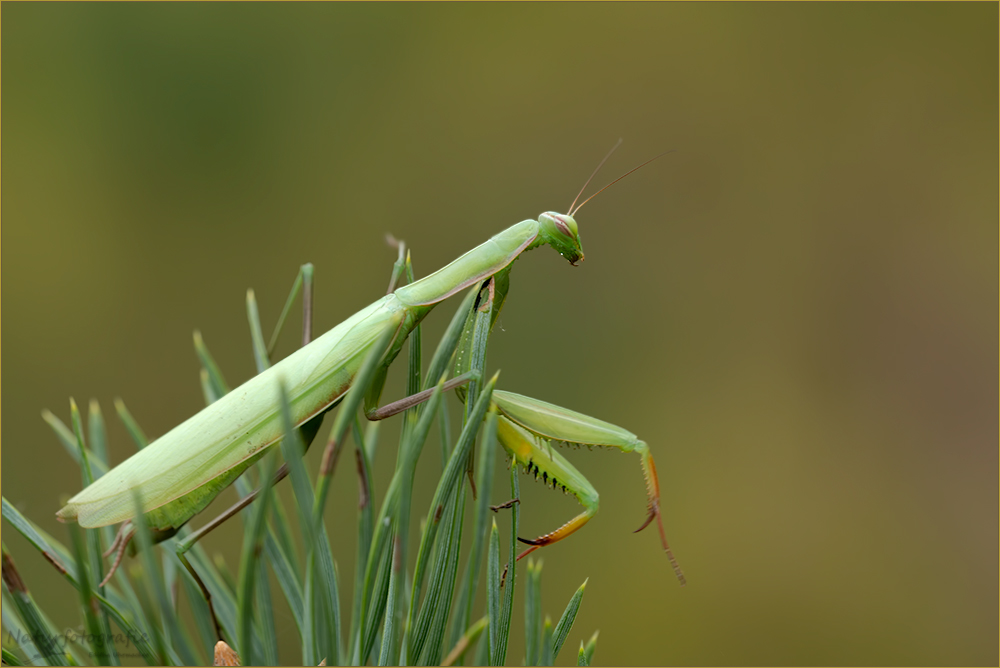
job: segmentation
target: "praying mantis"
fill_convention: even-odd
[[[343,400],[355,384],[364,392],[364,412],[369,419],[380,419],[430,397],[429,390],[387,407],[378,407],[387,372],[409,335],[438,304],[467,289],[488,289],[493,308],[490,330],[507,296],[510,270],[520,254],[548,244],[573,266],[585,259],[575,214],[597,194],[661,155],[634,168],[579,204],[578,199],[611,153],[607,154],[565,214],[550,212],[515,224],[430,275],[396,289],[394,274],[389,293],[189,418],[72,497],[56,516],[89,528],[125,523],[109,553],[117,549],[116,567],[131,536],[126,529],[136,516],[134,493],[141,492],[145,522],[157,542],[173,535],[284,437],[277,392],[279,380],[285,390],[294,425],[315,435],[319,416]],[[518,539],[529,546],[517,558],[565,538],[584,526],[598,511],[598,494],[588,480],[552,445],[599,446],[639,454],[647,490],[647,518],[637,532],[656,520],[663,548],[681,585],[685,580],[667,542],[661,517],[657,472],[648,445],[621,427],[539,400],[500,390],[493,390],[490,407],[497,413],[497,439],[513,462],[553,487],[575,496],[584,510],[560,527],[534,539]],[[477,379],[469,366],[468,336],[461,337],[455,357],[454,378],[443,386],[446,391]],[[330,450],[324,453],[322,469],[329,471]]]

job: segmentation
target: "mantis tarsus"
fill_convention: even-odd
[[[279,378],[286,388],[294,423],[314,437],[320,416],[344,397],[369,355],[381,355],[364,395],[365,415],[374,420],[394,411],[377,408],[388,370],[407,337],[436,305],[469,287],[489,286],[493,301],[491,328],[506,298],[512,264],[524,252],[548,244],[573,265],[584,259],[575,215],[594,195],[577,206],[578,195],[566,214],[548,212],[513,225],[429,276],[394,289],[399,263],[388,294],[314,340],[267,369],[174,428],[76,495],[56,515],[62,521],[76,520],[84,527],[100,527],[134,519],[133,491],[141,491],[146,521],[158,541],[170,536],[207,505],[284,435],[276,396]],[[512,459],[544,482],[575,496],[585,510],[557,529],[532,540],[519,539],[530,545],[517,559],[543,546],[559,541],[583,526],[598,510],[598,494],[591,485],[551,444],[562,444],[610,447],[639,454],[647,487],[648,515],[638,532],[655,519],[665,551],[681,584],[685,580],[667,544],[659,507],[659,489],[655,466],[647,444],[620,427],[538,400],[498,390],[492,396],[499,415],[497,438]],[[456,354],[454,387],[471,379],[465,334]],[[129,538],[125,525],[109,552],[118,550],[116,565]],[[309,321],[309,284],[306,280],[305,313]],[[606,188],[644,165],[649,161],[611,182]],[[324,472],[330,465],[329,456],[324,456]],[[411,398],[404,407],[427,396]]]

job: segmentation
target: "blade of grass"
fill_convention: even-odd
[[[4,497],[2,503],[2,514],[43,556],[50,563],[75,587],[79,587],[77,575],[78,568],[70,553],[63,545],[46,534],[16,510]],[[106,591],[107,598],[95,594],[110,616],[127,633],[136,638],[142,636],[136,628],[148,628],[149,625],[144,616],[134,592],[122,569],[115,576],[128,585],[121,594],[112,589]],[[130,623],[126,626],[120,619],[125,619],[125,614],[121,611],[126,611],[135,621],[134,625]],[[137,648],[140,644],[139,640],[135,640]]]
[[[325,657],[329,663],[342,663],[340,633],[339,598],[335,568],[325,528],[321,523],[319,532],[314,532],[312,514],[318,500],[315,495],[303,462],[304,446],[296,431],[292,427],[291,413],[287,398],[282,390],[280,402],[285,435],[281,442],[282,455],[288,467],[300,525],[306,550],[306,562],[302,599],[302,661],[308,665],[313,665]]]
[[[107,440],[105,426],[103,416],[97,399],[91,399],[89,403],[88,426],[88,433],[90,441],[93,458],[107,466],[108,462],[107,451]],[[100,473],[95,477],[100,477]]]
[[[301,634],[302,626],[302,610],[301,589],[296,571],[297,560],[288,530],[287,517],[279,496],[274,494],[271,504],[273,520],[266,529],[264,549],[292,611]],[[262,638],[265,652],[264,661],[269,664],[277,663],[277,649],[275,639],[275,626],[266,571],[262,571],[257,580],[258,615],[255,620],[258,636]],[[271,366],[269,347],[265,345],[254,291],[249,289],[246,296],[246,308],[257,372],[261,373]],[[276,341],[285,317],[302,283],[303,275],[300,270],[297,277],[271,341]],[[322,413],[310,422],[310,434],[313,438],[322,421]]]
[[[540,666],[553,666],[553,655],[552,650],[553,646],[552,639],[553,630],[551,618],[546,614],[542,632],[541,643]]]
[[[82,419],[77,405],[74,399],[70,397],[71,417],[81,461],[81,467],[84,489],[95,481],[93,474],[86,445],[83,435]],[[87,560],[82,562],[77,558],[77,563],[89,563],[89,582],[98,583],[103,581],[103,571],[102,552],[99,530],[85,531],[85,539],[87,555]],[[111,635],[110,623],[105,612],[99,610],[95,612],[97,629],[107,637]],[[120,665],[117,654],[113,647],[106,652],[110,665]],[[84,582],[82,573],[79,573],[81,588]],[[103,594],[104,588],[97,584],[98,591]],[[102,460],[94,457],[96,463]]]
[[[362,630],[357,647],[354,654],[355,662],[360,665],[366,664],[376,642],[379,629],[379,623],[385,609],[391,576],[392,554],[390,549],[383,549],[374,565],[374,581],[371,591],[371,601],[363,614]]]
[[[469,626],[478,586],[491,515],[490,502],[496,457],[494,455],[497,425],[497,414],[492,408],[487,414],[486,420],[482,433],[480,451],[484,454],[479,458],[476,481],[479,496],[476,500],[471,548],[465,570],[449,637],[449,645],[455,645],[463,630]]]
[[[184,577],[185,569],[178,569],[181,574],[180,581],[182,585],[190,607],[195,627],[198,633],[200,641],[200,649],[213,647],[217,640],[214,630],[209,610],[200,590],[188,577]]]
[[[2,591],[2,604],[0,604],[0,617],[2,617],[2,624],[7,633],[7,641],[17,646],[23,654],[27,663],[31,665],[47,665],[42,658],[42,653],[36,645],[30,633],[14,611],[14,604],[9,600],[7,587],[4,583]]]
[[[66,656],[57,649],[56,644],[61,636],[51,624],[37,605],[28,591],[15,566],[5,544],[2,548],[2,579],[5,590],[10,597],[14,607],[28,634],[40,652],[39,659],[50,665],[62,665],[66,663]]]
[[[363,442],[358,441],[360,431],[355,427],[353,431],[356,441],[356,465],[358,480],[358,491],[359,497],[357,515],[358,536],[355,569],[355,581],[351,630],[351,655],[355,657],[359,663],[364,663],[359,654],[360,647],[364,644],[363,633],[365,585],[365,578],[374,530],[374,516],[371,499],[372,493],[372,482],[370,464]],[[374,557],[381,558],[381,554]]]
[[[439,511],[437,520],[444,529],[439,539],[434,542],[434,550],[426,590],[419,606],[419,613],[410,628],[409,636],[410,640],[409,655],[416,664],[427,665],[423,657],[423,651],[430,635],[430,628],[437,606],[441,604],[441,591],[446,570],[446,565],[449,554],[451,534],[455,515],[458,511],[458,495],[448,499]],[[428,533],[433,522],[428,522],[424,529],[424,535]],[[418,599],[414,597],[414,609]]]
[[[589,578],[576,590],[566,607],[556,626],[553,634],[552,653],[553,661],[557,658],[560,651],[574,623],[580,608],[587,583]]]
[[[41,413],[42,417],[55,433],[60,443],[66,451],[78,465],[82,465],[81,455],[75,435],[57,416],[45,408]],[[107,472],[108,469],[106,465],[102,465],[98,459],[88,450],[85,451],[91,463],[91,468],[100,476]]]
[[[488,640],[489,652],[488,657],[490,666],[503,665],[500,657],[502,652],[499,646],[501,614],[502,607],[500,585],[499,550],[499,535],[495,518],[493,520],[489,538],[487,572],[487,606],[489,621],[489,631]]]
[[[462,658],[470,646],[482,635],[483,631],[487,628],[489,619],[488,616],[483,616],[467,629],[441,664],[446,667],[453,665]]]
[[[213,393],[216,398],[223,396],[228,393],[229,387],[214,359],[209,352],[200,332],[196,329],[193,334],[193,339],[196,352],[203,369],[208,373],[208,380]]]
[[[200,544],[194,544],[186,553],[180,554],[185,541],[183,540],[174,545],[176,556],[183,561],[187,560],[191,567],[196,570],[210,593],[217,618],[227,638],[234,640],[237,636],[237,628],[236,615],[237,605],[233,587],[232,579],[221,560],[215,561],[209,557]],[[192,584],[197,584],[186,568],[182,571]]]
[[[105,632],[99,619],[99,612],[100,608],[93,594],[87,561],[86,550],[80,528],[75,523],[68,526],[77,565],[77,571],[80,575],[79,584],[79,592],[86,632],[86,638],[93,656],[98,665],[111,665],[113,660],[111,654],[112,650],[107,641],[111,636]]]
[[[581,641],[580,655],[578,658],[578,665],[588,666],[592,665],[593,657],[596,647],[599,631],[595,631],[584,647]]]
[[[435,601],[431,610],[433,616],[424,646],[423,661],[424,665],[439,665],[443,649],[443,643],[457,576],[464,515],[466,488],[462,485],[456,501],[447,542],[438,546],[447,548],[440,556],[443,574],[440,579],[439,593],[433,594],[433,587],[429,588],[426,597],[427,601]]]
[[[354,383],[345,396],[335,418],[327,448],[324,452],[317,484],[312,520],[313,532],[320,526],[333,471],[332,466],[332,455],[337,443],[341,443],[347,430],[353,423],[355,415],[373,378],[378,370],[380,361],[398,330],[398,321],[387,326],[367,355],[354,379]]]
[[[542,566],[542,561],[536,562],[529,556],[527,566],[527,576],[525,588],[525,666],[540,666],[542,633],[540,577]]]
[[[5,665],[20,666],[25,665],[21,658],[6,647],[3,647],[0,651],[2,654],[2,663]]]
[[[375,523],[364,581],[363,618],[366,622],[362,634],[366,644],[374,635],[381,618],[386,601],[373,593],[374,584],[383,576],[375,571],[376,567],[384,567],[386,563],[383,558],[390,542],[399,544],[399,554],[392,567],[400,571],[405,565],[405,554],[407,542],[405,535],[408,531],[413,479],[417,460],[425,442],[436,411],[442,402],[444,374],[431,396],[415,427],[407,432],[401,449],[404,454],[388,487]],[[392,574],[389,574],[388,587],[392,587]],[[395,643],[394,639],[390,637],[390,644]]]
[[[22,515],[4,496],[2,502],[2,517],[12,524],[16,530],[41,552],[43,557],[48,561],[61,573],[71,580],[75,586],[77,581],[76,564],[66,557],[67,553],[66,549],[60,545],[61,551],[54,547],[46,536],[29,520]]]
[[[117,414],[139,450],[143,449],[149,442],[145,434],[126,406],[124,402],[121,398],[116,398],[114,401]]]
[[[519,514],[519,503],[514,503],[511,508],[512,527],[510,541],[507,579],[502,608],[500,612],[501,618],[498,627],[498,638],[497,645],[499,653],[493,665],[503,665],[505,661],[509,636],[514,593],[516,581],[516,561],[517,537]],[[516,464],[512,464],[511,469],[511,493],[513,499],[519,499],[519,483]]]
[[[262,661],[266,660],[265,656],[255,654],[251,641],[254,616],[259,555],[263,549],[264,532],[273,483],[273,475],[277,468],[277,452],[264,457],[265,464],[262,470],[261,479],[262,486],[261,491],[252,509],[251,519],[244,534],[244,540],[239,571],[238,606],[237,612],[238,630],[238,643],[235,648],[246,664],[251,665],[257,660]]]
[[[255,585],[256,593],[256,605],[258,613],[255,617],[255,633],[261,640],[263,647],[263,660],[266,665],[273,666],[278,665],[277,631],[273,611],[273,605],[267,571],[267,558],[257,560],[257,572]],[[267,540],[265,528],[264,543]]]
[[[157,628],[153,638],[158,653],[165,661],[169,655],[173,658],[173,648],[165,644],[165,638],[180,638],[181,634],[178,621],[172,608],[164,580],[155,557],[152,541],[146,522],[141,498],[138,490],[133,490],[135,516],[132,520],[136,530],[137,548],[141,556],[145,578],[145,587],[139,586],[140,597],[143,589],[151,589],[153,604],[158,614],[162,628]],[[184,657],[183,662],[188,663],[188,657]],[[190,657],[190,661],[195,661],[195,657]]]
[[[395,608],[399,593],[401,589],[399,582],[402,576],[399,564],[400,554],[400,545],[398,539],[393,539],[393,562],[390,574],[389,585],[384,615],[384,625],[382,631],[382,641],[378,661],[379,666],[391,665],[394,652],[394,646],[396,633],[397,617]]]
[[[250,328],[252,347],[256,368],[258,374],[270,367],[270,362],[267,347],[264,342],[262,333],[257,304],[254,291],[248,288],[246,295],[246,306],[248,321]]]
[[[311,285],[314,268],[311,263],[306,263],[301,266],[299,271],[296,276],[291,290],[277,322],[273,333],[266,348],[266,354],[269,358],[273,353],[276,343],[285,321],[299,292],[304,284]],[[310,300],[310,296],[307,291],[303,296],[303,300],[307,305]]]
[[[487,384],[476,403],[473,413],[460,435],[458,443],[451,454],[445,471],[440,480],[428,512],[427,525],[421,538],[413,584],[411,613],[407,626],[412,628],[412,612],[420,598],[421,587],[431,547],[434,543],[443,510],[447,501],[457,488],[465,469],[465,463],[490,401],[493,389],[499,374],[495,374]]]

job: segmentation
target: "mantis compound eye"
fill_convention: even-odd
[[[555,224],[556,229],[560,232],[566,236],[571,237],[573,236],[565,220],[563,220],[563,216],[553,216],[553,220]]]

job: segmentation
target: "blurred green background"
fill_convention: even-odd
[[[382,239],[387,231],[411,244],[418,273],[427,274],[515,221],[566,208],[603,153],[621,136],[626,142],[595,181],[598,186],[662,150],[677,149],[594,200],[578,215],[587,261],[574,269],[545,248],[519,261],[488,365],[503,370],[501,385],[621,424],[649,442],[658,462],[667,532],[690,585],[677,586],[653,529],[633,536],[646,508],[638,458],[605,451],[569,453],[602,494],[599,516],[573,538],[544,550],[543,607],[556,616],[584,577],[591,580],[563,662],[574,661],[579,640],[600,628],[597,661],[624,664],[993,664],[998,663],[997,360],[998,9],[996,4],[3,4],[3,94],[3,494],[47,530],[66,539],[54,516],[62,497],[80,490],[79,474],[38,414],[46,406],[68,420],[67,397],[98,398],[112,427],[112,456],[119,461],[133,451],[111,403],[121,395],[151,437],[164,432],[202,406],[190,333],[199,328],[232,384],[254,372],[242,299],[252,285],[270,329],[300,263],[317,267],[316,331],[324,331],[383,293],[394,257]],[[30,589],[59,625],[76,626],[76,593],[12,531],[4,531]],[[352,467],[341,467],[328,516],[346,592],[353,572],[356,493]],[[547,532],[578,512],[573,501],[522,478],[524,535]],[[376,481],[385,486],[394,457],[395,425],[384,432]],[[284,662],[299,661],[292,618],[281,613]],[[455,307],[447,304],[429,319],[424,340],[433,345]],[[208,543],[236,565],[235,534],[218,533]],[[521,661],[523,620],[517,613],[509,659]],[[399,369],[385,396],[403,393]],[[425,478],[435,475],[436,458],[424,457]],[[281,350],[294,350],[297,323]],[[417,489],[420,508],[433,490]]]

